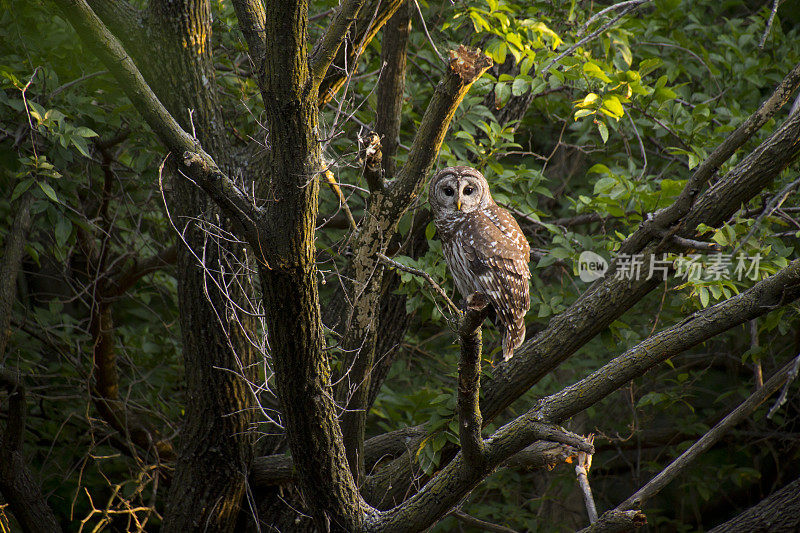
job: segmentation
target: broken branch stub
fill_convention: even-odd
[[[465,84],[469,84],[475,81],[482,73],[493,65],[493,61],[479,49],[468,47],[462,44],[455,50],[449,50],[449,65],[451,70],[458,74]]]

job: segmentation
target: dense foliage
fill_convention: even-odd
[[[580,253],[588,250],[608,259],[647,214],[672,203],[697,165],[758,107],[800,59],[800,11],[796,2],[784,2],[768,28],[772,2],[646,2],[619,18],[621,8],[590,20],[605,4],[590,2],[471,0],[463,2],[410,2],[412,27],[398,160],[402,162],[444,68],[440,56],[464,41],[484,49],[497,65],[478,80],[458,110],[441,151],[437,167],[468,163],[486,174],[496,200],[514,213],[532,243],[532,305],[527,321],[530,337],[589,287],[578,275]],[[100,300],[113,307],[113,336],[122,397],[130,408],[169,438],[178,430],[184,403],[176,290],[169,249],[177,236],[164,200],[163,149],[113,79],[48,3],[4,1],[0,21],[0,188],[0,239],[7,235],[20,202],[30,195],[33,220],[11,320],[12,333],[2,364],[26,375],[29,396],[25,454],[63,528],[69,531],[131,531],[156,529],[165,505],[158,470],[125,444],[94,405],[92,348],[99,338],[90,316]],[[753,391],[757,372],[767,376],[800,351],[800,323],[797,308],[785,307],[683,354],[574,418],[566,427],[581,434],[596,433],[596,450],[590,480],[601,512],[625,499]],[[540,397],[578,379],[666,325],[751,287],[798,257],[800,221],[796,163],[722,226],[697,228],[733,261],[729,277],[712,275],[719,254],[699,250],[702,269],[679,267],[660,290],[654,291],[489,424],[488,433],[525,410]],[[722,522],[798,476],[800,404],[791,393],[785,406],[767,421],[769,403],[689,468],[647,507],[652,531],[699,530]],[[367,436],[425,423],[429,433],[417,453],[426,474],[437,471],[447,442],[459,443],[455,418],[458,351],[443,302],[421,277],[402,272],[399,289],[412,321],[367,420]],[[472,516],[517,530],[564,531],[586,526],[585,512],[572,467],[561,465],[551,472],[500,469],[478,487],[461,508]],[[357,142],[375,118],[375,84],[381,70],[381,41],[371,40],[344,89],[323,110],[324,152],[356,221],[363,215],[367,194]],[[213,45],[227,131],[240,142],[242,159],[251,140],[270,145],[262,125],[262,104],[232,7],[227,1],[213,1]],[[352,236],[333,188],[321,188],[318,245],[322,305],[334,295]],[[423,197],[400,224],[398,262],[426,271],[451,294],[454,290]],[[484,380],[490,380],[499,343],[495,328],[486,327]],[[320,35],[333,2],[319,2],[310,33]],[[743,147],[746,154],[786,117],[789,106]],[[275,404],[265,363],[266,388],[259,392],[266,415]],[[450,516],[435,531],[471,530]],[[13,516],[0,506],[0,530],[15,529]],[[277,433],[278,427],[265,421],[252,430],[261,437]],[[743,277],[734,270],[738,253],[747,258]],[[160,254],[165,258],[143,273],[141,266]],[[571,46],[613,21],[605,30],[571,50]],[[723,173],[741,160],[735,154],[718,172]]]

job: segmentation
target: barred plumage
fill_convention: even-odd
[[[438,172],[431,181],[429,199],[434,215],[434,220],[443,244],[443,255],[459,292],[464,299],[476,292],[484,293],[491,302],[497,317],[496,323],[502,331],[504,360],[509,359],[524,340],[525,334],[524,318],[530,306],[528,281],[530,277],[529,269],[530,247],[515,219],[492,199],[487,181],[481,173],[470,167],[460,166],[446,168]]]

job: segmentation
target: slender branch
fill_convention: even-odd
[[[772,197],[755,221],[748,232],[743,239],[738,240],[736,246],[731,253],[732,257],[742,248],[757,230],[760,226],[762,221],[765,217],[769,216],[777,209],[778,209],[795,188],[800,185],[800,176],[781,190],[779,193]]]
[[[355,231],[358,229],[358,225],[354,218],[347,202],[347,198],[344,195],[338,183],[330,170],[326,170],[323,174],[326,181],[336,196],[339,202],[339,206],[344,212],[351,230]]]
[[[381,261],[390,266],[397,269],[423,278],[445,302],[448,306],[456,315],[460,314],[460,310],[456,304],[449,298],[444,290],[427,272],[404,265],[387,257],[381,253],[377,255]]]
[[[778,410],[786,403],[789,386],[797,379],[800,368],[800,354],[794,361],[788,373],[785,383],[777,401],[775,403],[770,409],[767,415],[767,419],[771,419]]]
[[[606,7],[588,19],[582,28],[577,32],[576,37],[579,37],[584,34],[590,25],[608,12],[632,6],[637,6],[643,3],[648,3],[653,0],[628,0]]]
[[[319,40],[310,56],[310,73],[314,84],[319,84],[335,57],[359,11],[364,4],[365,0],[346,0],[341,3],[325,33]]]
[[[479,403],[481,364],[481,353],[482,343],[481,326],[489,312],[489,300],[484,294],[474,293],[467,298],[467,309],[461,320],[459,335],[461,350],[461,356],[458,367],[459,380],[458,395],[459,438],[461,449],[467,463],[478,467],[483,462],[484,444],[481,434],[482,420]]]
[[[594,524],[598,520],[598,516],[592,491],[588,479],[588,473],[591,467],[592,459],[592,454],[581,451],[577,455],[575,469],[577,480],[583,494],[585,504],[590,524]],[[588,442],[593,443],[593,435],[590,435]]]
[[[759,48],[763,49],[769,34],[777,11],[780,4],[781,4],[782,0],[774,0],[769,17],[765,26],[765,29],[759,43]]]
[[[579,47],[591,41],[603,33],[619,21],[619,20],[630,12],[637,8],[643,3],[649,3],[650,0],[645,0],[647,1],[625,6],[617,17],[611,20],[595,31],[575,43],[563,52],[550,61],[538,74],[542,76],[559,61],[573,52]]]
[[[615,510],[620,511],[628,510],[641,505],[656,494],[675,478],[695,459],[710,448],[735,426],[749,416],[788,379],[792,370],[800,359],[799,356],[779,370],[765,383],[763,387],[755,392],[701,438],[650,481],[623,502],[618,505]]]
[[[476,527],[483,531],[489,531],[499,533],[516,533],[516,531],[510,528],[485,521],[474,517],[460,510],[454,510],[450,514],[468,526]]]

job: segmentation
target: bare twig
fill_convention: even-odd
[[[764,32],[761,39],[759,43],[759,48],[763,49],[764,46],[769,34],[778,8],[782,2],[782,0],[774,0],[772,8],[768,19],[765,28]]]
[[[577,32],[576,37],[579,37],[584,34],[591,24],[604,15],[609,12],[628,7],[650,2],[653,0],[629,0],[614,4],[603,9],[591,17],[587,21],[581,29]]]
[[[347,200],[333,174],[330,170],[326,170],[323,174],[325,179],[337,197],[340,207],[344,212],[350,227],[353,231],[357,230],[358,226],[348,205]]]
[[[735,255],[747,242],[757,230],[760,226],[762,221],[765,217],[770,215],[781,206],[781,205],[791,193],[800,183],[800,176],[781,190],[779,193],[772,197],[765,208],[757,218],[747,234],[743,239],[739,240],[731,255]]]
[[[427,272],[404,265],[387,257],[383,254],[378,254],[379,260],[399,270],[421,277],[426,280],[437,293],[438,295],[444,299],[450,309],[458,316],[461,312],[457,305],[449,298],[444,290]]]
[[[783,387],[780,395],[778,399],[769,411],[766,418],[771,419],[778,410],[786,401],[789,387],[797,377],[800,370],[800,354],[794,360],[787,376],[786,382]]]
[[[590,524],[594,524],[598,520],[598,516],[591,488],[588,479],[588,471],[590,470],[593,455],[580,450],[577,455],[575,470],[578,483],[582,491],[587,512]],[[590,435],[587,440],[590,444],[593,443],[594,436]]]
[[[319,83],[336,56],[338,49],[342,45],[344,38],[364,3],[364,0],[347,0],[339,6],[326,32],[320,39],[310,57],[310,63],[312,79]]]
[[[755,389],[757,390],[763,387],[763,375],[760,357],[758,358],[753,357],[753,365],[755,385]],[[758,328],[758,323],[757,319],[752,319],[749,323],[751,341],[750,346],[753,352],[759,347]]]
[[[418,3],[417,0],[412,0],[416,7],[417,12],[419,16],[423,29],[432,48],[442,62],[446,63],[445,58],[441,54],[432,39],[428,31],[424,16]]]
[[[484,531],[490,531],[500,533],[516,533],[516,531],[510,528],[485,521],[474,517],[460,510],[453,510],[450,514],[467,525],[479,528]]]
[[[621,13],[616,17],[595,31],[580,40],[571,46],[548,63],[538,74],[543,75],[559,61],[570,54],[579,47],[586,43],[591,41],[603,33],[616,23],[623,17],[631,11],[637,8],[640,4],[635,4],[624,7]]]

